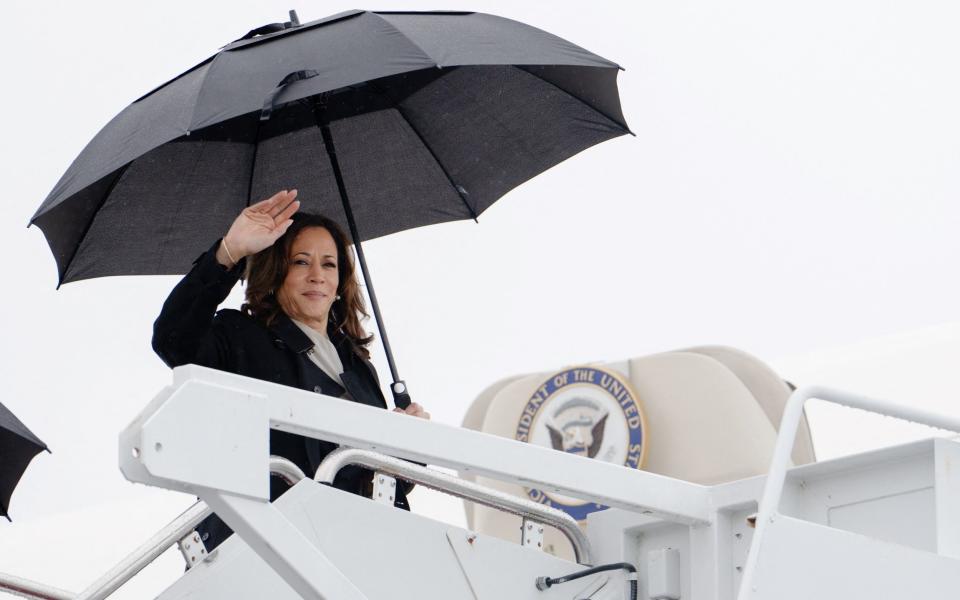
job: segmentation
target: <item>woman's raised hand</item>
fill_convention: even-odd
[[[230,268],[244,257],[255,254],[272,245],[292,224],[292,215],[299,209],[300,203],[296,200],[297,190],[282,190],[271,197],[244,209],[234,221],[217,251],[217,261]]]

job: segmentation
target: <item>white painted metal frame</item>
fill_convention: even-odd
[[[779,509],[791,453],[799,424],[803,415],[803,408],[808,400],[817,399],[951,431],[960,432],[960,420],[946,416],[842,391],[818,386],[810,386],[796,389],[789,399],[785,408],[770,466],[759,505],[755,531],[745,566],[737,600],[749,600],[753,586],[760,552],[768,526],[780,516]]]
[[[27,598],[42,600],[102,600],[108,597],[167,550],[172,545],[195,530],[198,524],[213,512],[200,500],[193,505],[147,540],[129,555],[86,588],[83,592],[77,594],[40,583],[6,574],[0,573],[0,591]],[[282,478],[290,485],[294,485],[306,476],[293,462],[281,457],[271,456],[269,460],[271,474]]]
[[[612,464],[595,461],[475,431],[435,423],[334,398],[317,399],[317,394],[192,365],[174,369],[174,385],[164,389],[120,435],[120,467],[129,480],[199,495],[269,565],[303,598],[361,600],[364,595],[269,502],[267,467],[270,427],[357,448],[367,449],[418,462],[428,463],[651,515],[676,523],[702,524],[711,520],[707,487]]]
[[[76,600],[104,600],[167,550],[173,544],[195,530],[198,525],[213,512],[204,502],[200,501],[193,505],[146,541],[123,560],[90,585],[82,592],[76,596]],[[282,457],[270,456],[269,461],[271,474],[281,477],[292,486],[304,478],[305,474],[292,462]]]
[[[231,424],[263,422],[262,444],[267,444],[267,427],[330,441],[344,446],[371,450],[385,454],[588,500],[609,506],[647,514],[671,522],[687,524],[707,524],[710,520],[708,487],[652,473],[563,453],[485,433],[408,417],[404,415],[334,398],[318,403],[317,394],[193,365],[173,369],[174,383],[156,398],[122,436],[121,463],[132,464],[129,453],[135,445],[130,436],[150,415],[159,411],[160,405],[181,397],[179,412],[182,419],[202,419],[203,406],[212,407],[217,403],[209,395],[220,395],[230,408]],[[252,492],[250,486],[237,492],[252,497],[267,496],[265,481],[260,492]],[[201,485],[169,482],[176,489]],[[250,453],[251,459],[264,461],[265,454]],[[196,427],[209,432],[208,421],[202,421]],[[220,409],[209,418],[223,421]],[[144,444],[143,451],[148,455],[152,448]],[[227,456],[222,459],[230,463],[234,457]]]

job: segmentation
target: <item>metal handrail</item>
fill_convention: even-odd
[[[562,511],[449,475],[442,472],[368,450],[348,448],[342,448],[332,452],[323,460],[314,478],[318,482],[331,484],[339,471],[349,465],[363,466],[431,489],[554,527],[562,532],[572,544],[577,563],[592,565],[593,559],[589,541],[574,519]]]
[[[269,461],[271,474],[279,477],[285,481],[288,485],[292,486],[306,478],[305,474],[296,464],[289,460],[278,456],[271,456]]]
[[[106,598],[166,551],[170,547],[195,529],[200,522],[213,512],[205,503],[198,501],[151,537],[124,559],[89,586],[77,596],[75,600],[101,600]]]
[[[791,453],[805,404],[808,400],[815,399],[896,418],[945,430],[960,432],[960,419],[889,402],[819,386],[807,386],[794,391],[788,400],[781,421],[773,455],[758,508],[756,520],[756,530],[753,536],[742,576],[738,598],[746,598],[752,584],[761,546],[768,524],[777,519]]]
[[[201,521],[213,512],[204,502],[198,501],[150,538],[123,560],[80,593],[76,594],[33,581],[0,573],[0,591],[35,600],[102,600],[113,593],[172,546],[193,531]],[[296,464],[282,457],[270,456],[270,474],[280,477],[292,486],[306,477]]]
[[[18,577],[4,573],[0,573],[0,592],[4,592],[16,596],[33,600],[73,600],[77,596],[74,593],[51,586],[27,579]]]
[[[76,600],[102,600],[110,595],[169,548],[195,529],[199,523],[213,512],[203,501],[199,501],[149,539],[130,555],[92,584],[77,596]],[[292,485],[305,478],[305,474],[292,462],[279,456],[270,456],[270,473],[282,478],[288,483]]]

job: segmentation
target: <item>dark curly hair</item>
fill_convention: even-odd
[[[328,335],[340,332],[352,341],[360,355],[368,359],[370,354],[367,347],[373,338],[362,328],[361,319],[369,317],[355,275],[355,268],[348,238],[338,224],[325,216],[301,212],[293,215],[293,224],[274,244],[258,253],[247,258],[245,277],[247,281],[245,293],[246,302],[241,307],[242,311],[269,326],[282,311],[275,292],[280,289],[287,275],[290,260],[289,256],[292,244],[301,231],[314,227],[323,228],[331,234],[337,248],[339,280],[337,294],[341,297],[331,306],[327,325]]]

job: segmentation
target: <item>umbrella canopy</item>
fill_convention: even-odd
[[[43,450],[48,450],[46,444],[39,439],[11,412],[0,402],[0,516],[6,517],[9,521],[8,510],[9,504],[12,493],[32,459]]]
[[[225,232],[232,220],[245,206],[280,189],[298,188],[303,210],[323,213],[348,225],[341,197],[347,192],[357,221],[353,233],[356,242],[419,226],[476,217],[510,189],[591,145],[629,132],[623,118],[616,86],[618,65],[548,33],[514,21],[480,13],[409,13],[350,11],[306,24],[289,23],[263,35],[251,35],[225,46],[219,53],[134,102],[114,119],[91,141],[63,176],[30,221],[42,229],[57,261],[60,283],[110,275],[185,273],[194,258]]]
[[[206,61],[141,98],[112,120],[77,158],[31,220],[42,229],[56,258],[61,283],[106,275],[186,273],[194,257],[225,232],[233,218],[251,202],[281,189],[297,188],[303,210],[325,214],[346,226],[353,240],[393,379],[392,390],[397,407],[410,404],[406,385],[400,379],[360,242],[409,228],[478,216],[509,190],[587,147],[629,132],[622,116],[616,82],[619,66],[546,32],[506,19],[478,13],[448,12],[423,13],[350,11],[302,25],[291,11],[292,22],[255,29]]]

